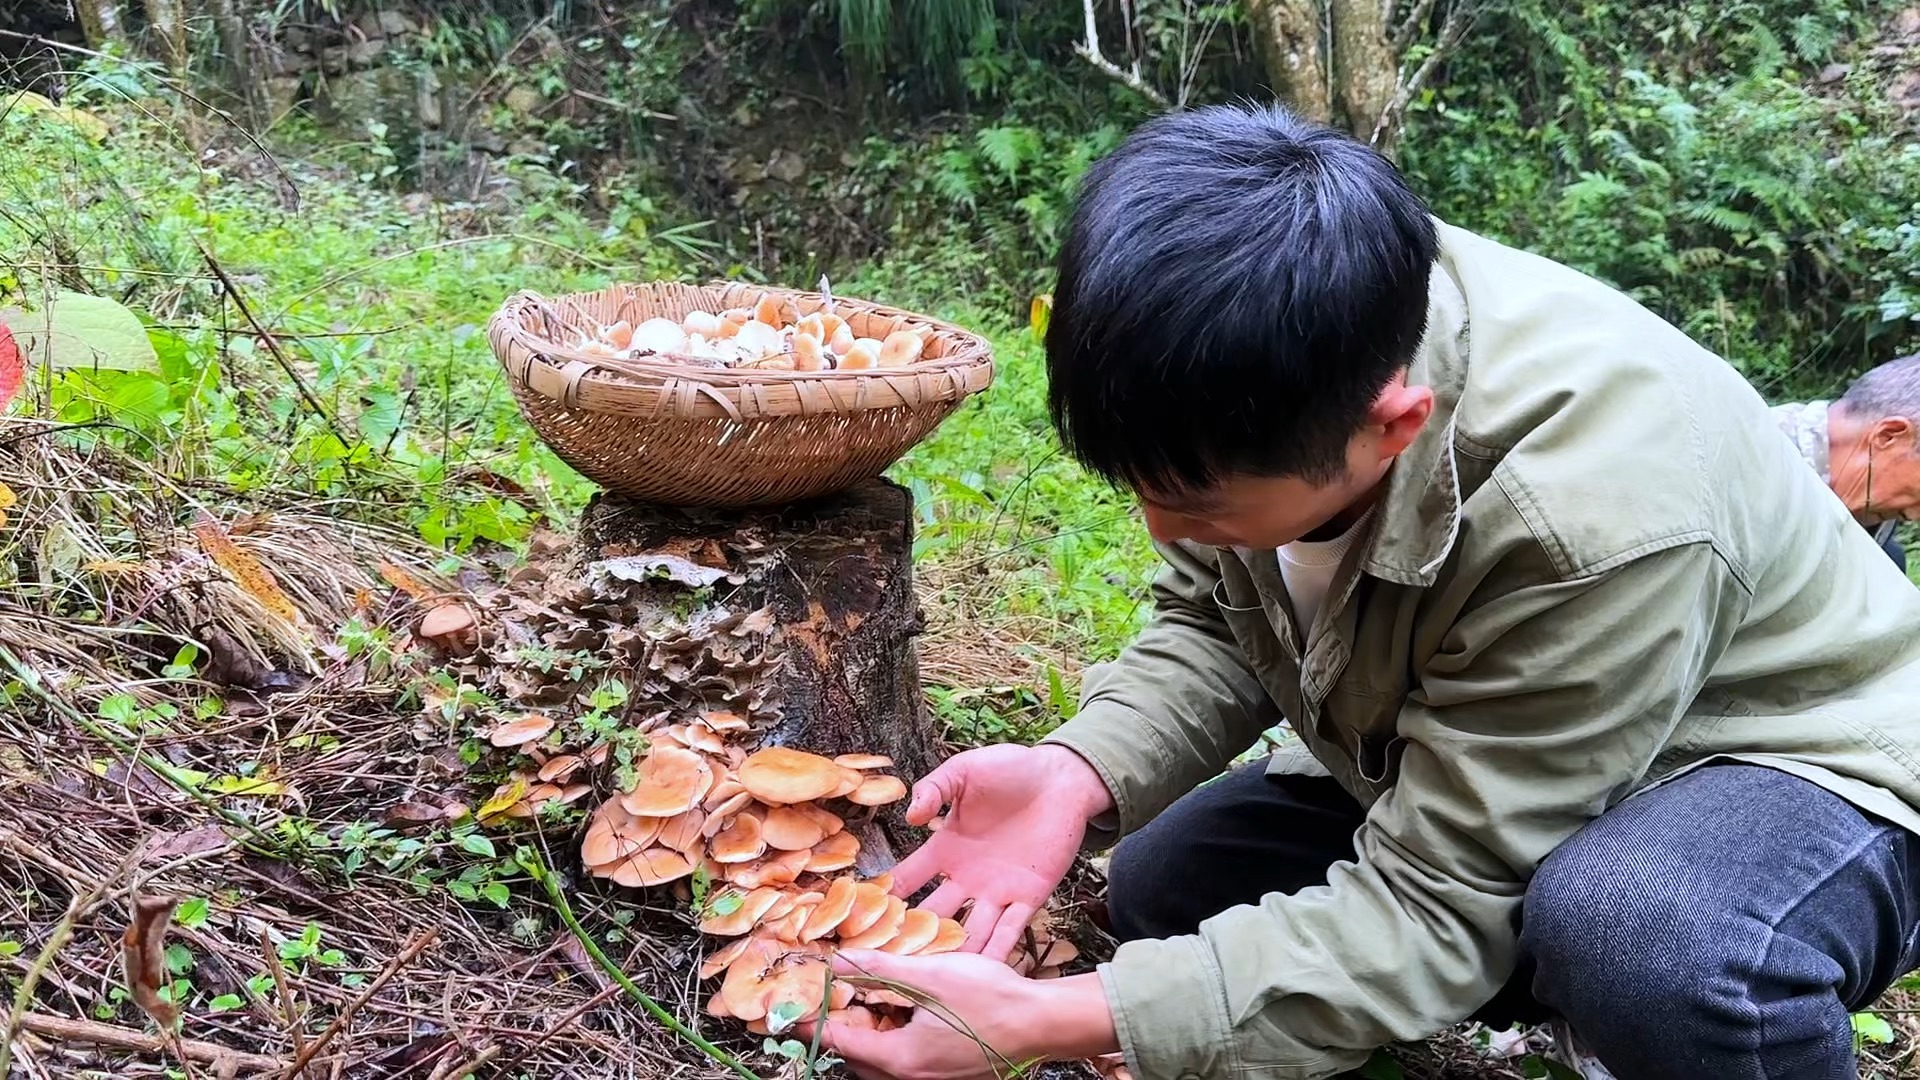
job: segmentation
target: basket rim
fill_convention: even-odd
[[[816,291],[720,280],[704,284],[655,279],[549,296],[523,288],[504,301],[487,322],[487,336],[516,396],[531,395],[570,411],[613,414],[653,423],[670,418],[693,421],[725,420],[737,424],[828,414],[852,415],[877,410],[944,412],[991,386],[996,374],[992,344],[982,335],[951,322],[856,297],[832,297],[834,304],[863,316],[931,330],[945,354],[903,367],[809,372],[705,367],[684,361],[606,358],[580,353],[534,331],[526,322],[537,317],[548,329],[563,318],[555,306],[615,303],[651,292],[677,293],[676,300],[694,299],[691,306],[719,310],[752,305],[769,296],[792,303],[801,316],[823,309],[828,297]]]
[[[532,361],[557,369],[584,364],[594,370],[585,376],[599,375],[632,385],[647,385],[659,380],[702,383],[719,390],[762,384],[777,385],[814,382],[847,384],[860,381],[993,366],[992,346],[984,336],[950,321],[860,298],[833,294],[832,303],[857,308],[872,316],[900,318],[958,340],[960,346],[944,357],[918,361],[906,368],[843,370],[834,369],[806,372],[766,369],[714,368],[700,365],[695,357],[680,353],[651,353],[635,358],[609,358],[586,353],[530,330],[520,318],[523,313],[546,306],[627,289],[641,290],[673,285],[733,299],[749,289],[756,295],[825,304],[826,296],[817,291],[716,279],[700,284],[664,280],[615,283],[604,288],[547,295],[532,289],[517,290],[490,316],[488,330],[498,355],[509,338],[529,350]],[[751,306],[727,302],[726,307]]]

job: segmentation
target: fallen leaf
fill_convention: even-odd
[[[216,825],[169,834],[148,850],[148,857],[155,859],[164,859],[204,853],[222,848],[229,843],[230,839],[224,830]]]
[[[517,778],[502,786],[480,808],[476,816],[481,824],[492,824],[504,817],[518,804],[528,788],[527,781]]]
[[[163,896],[143,896],[136,899],[133,919],[123,935],[123,959],[130,992],[136,1004],[163,1029],[171,1031],[179,1016],[177,1007],[160,996],[162,988],[169,984],[164,958],[165,935],[177,902],[174,898]]]
[[[267,569],[251,555],[235,545],[220,524],[203,511],[192,528],[203,550],[233,578],[238,585],[261,602],[273,614],[291,624],[299,625],[299,611]]]
[[[432,591],[402,567],[385,560],[380,560],[377,564],[378,571],[384,580],[398,590],[417,600],[423,600],[433,595]]]
[[[11,489],[4,482],[0,482],[0,527],[4,527],[8,518],[6,511],[17,503],[17,498]]]
[[[20,349],[10,330],[4,323],[0,323],[0,411],[4,409],[25,382],[25,368]]]
[[[401,802],[389,807],[384,814],[384,824],[389,827],[402,827],[419,825],[438,824],[446,819],[446,812],[443,808],[420,802]]]
[[[242,777],[234,775],[216,777],[205,785],[206,790],[214,794],[234,796],[264,797],[285,795],[288,791],[284,784],[266,777]]]

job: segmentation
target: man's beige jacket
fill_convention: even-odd
[[[1373,520],[1336,575],[1304,656],[1272,551],[1164,545],[1153,622],[1119,657],[1087,672],[1081,712],[1047,738],[1087,757],[1113,791],[1118,815],[1093,841],[1114,841],[1220,770],[1281,719],[1296,737],[1270,768],[1331,774],[1369,808],[1353,861],[1331,867],[1328,884],[1219,913],[1192,936],[1126,943],[1100,971],[1136,1078],[1317,1078],[1359,1065],[1376,1045],[1423,1037],[1467,1017],[1504,983],[1516,959],[1516,919],[1530,873],[1556,846],[1615,803],[1702,764],[1736,759],[1786,770],[1841,795],[1865,812],[1920,829],[1920,596],[1801,458],[1760,397],[1731,366],[1618,292],[1554,263],[1444,225],[1426,337],[1410,375],[1438,396],[1432,421],[1393,467]]]

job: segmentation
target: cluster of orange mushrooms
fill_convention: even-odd
[[[576,349],[588,355],[630,360],[645,355],[695,359],[714,366],[768,370],[801,371],[890,369],[908,367],[921,358],[927,343],[926,331],[894,330],[882,338],[862,337],[852,323],[827,309],[800,317],[792,304],[769,297],[763,297],[753,308],[737,308],[715,313],[698,309],[677,320],[658,316],[634,324],[625,319],[597,328],[595,333],[576,342]]]

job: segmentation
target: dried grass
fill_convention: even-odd
[[[349,619],[404,628],[416,606],[379,577],[384,559],[440,591],[455,587],[429,573],[437,555],[402,533],[294,509],[235,515],[216,491],[175,483],[122,456],[61,445],[39,421],[0,420],[0,476],[21,498],[0,538],[0,577],[12,578],[0,617],[0,688],[22,673],[34,684],[0,699],[0,937],[21,947],[0,963],[16,975],[35,965],[78,898],[100,894],[73,915],[71,939],[50,951],[15,1044],[14,1065],[23,1076],[163,1077],[180,1062],[171,1050],[110,1048],[73,1037],[74,1024],[106,1025],[116,1043],[137,1045],[153,1028],[121,999],[120,937],[141,894],[208,898],[207,922],[170,936],[193,955],[189,977],[205,999],[230,992],[244,1001],[233,1011],[188,1007],[183,1037],[291,1064],[303,1045],[317,1051],[304,1076],[449,1078],[463,1074],[614,1078],[724,1076],[622,996],[522,880],[508,912],[468,905],[374,862],[344,874],[348,830],[378,825],[390,807],[419,799],[484,798],[484,787],[469,788],[453,731],[406,702],[406,676],[340,650],[331,632]],[[574,909],[597,934],[625,924],[622,943],[602,942],[642,988],[692,1023],[700,1019],[693,975],[701,943],[678,912],[637,907],[584,881],[568,883]],[[224,521],[235,544],[258,559],[302,612],[304,626],[290,626],[208,557],[189,527],[202,510]],[[215,688],[162,672],[183,643],[203,647],[226,674],[251,677],[255,695],[229,692],[224,710],[195,721],[191,704]],[[311,928],[345,959],[338,967],[285,964],[286,993],[251,994],[246,982],[273,968],[266,954]],[[270,779],[282,794],[193,798],[161,775],[167,768]],[[182,710],[128,729],[94,717],[101,699],[117,691]],[[552,867],[573,867],[572,836],[528,836]],[[221,1063],[201,1061],[188,1075],[226,1075]],[[361,1000],[383,971],[391,977]]]

